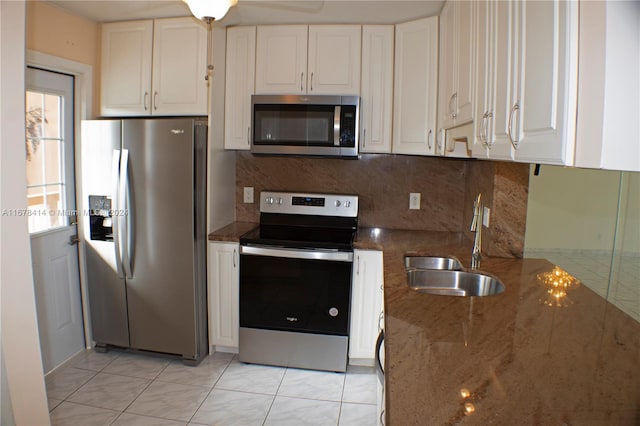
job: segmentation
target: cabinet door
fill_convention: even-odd
[[[306,94],[307,74],[307,39],[308,27],[304,25],[286,25],[284,26],[257,26],[256,69],[256,76],[255,93],[260,94]]]
[[[492,117],[488,120],[489,132],[489,157],[495,159],[510,160],[514,159],[514,152],[509,133],[510,121],[513,117],[512,112],[517,102],[518,74],[517,64],[519,35],[517,31],[518,27],[517,10],[518,2],[512,0],[508,1],[499,1],[491,0],[493,8],[493,21],[492,48],[493,56],[492,61],[493,71],[491,77],[492,88],[490,113]]]
[[[207,30],[203,23],[191,17],[180,18],[160,19],[155,21],[154,26],[153,57],[153,80],[152,111],[153,115],[207,115],[207,97],[208,91],[206,77],[207,39]]]
[[[360,94],[361,39],[361,25],[311,25],[309,29],[308,56],[308,73],[307,94],[329,94],[356,95]]]
[[[520,109],[513,112],[511,133],[516,146],[516,160],[549,164],[572,164],[575,135],[575,121],[577,93],[578,3],[562,0],[539,2],[534,1],[519,3],[518,13],[520,34],[517,60],[519,68],[519,84],[516,102]]]
[[[349,363],[359,365],[374,365],[376,340],[381,326],[383,306],[383,256],[381,251],[354,250],[354,267],[352,283],[352,293],[351,316],[349,343]]]
[[[439,102],[438,109],[439,121],[438,128],[447,129],[454,125],[454,116],[456,112],[455,108],[454,65],[455,48],[454,41],[454,14],[456,6],[456,2],[452,1],[447,1],[444,5],[440,15],[439,44],[439,79],[438,83],[439,91]]]
[[[239,244],[216,242],[209,244],[209,321],[210,345],[218,345],[237,349],[239,342]]]
[[[361,127],[360,152],[372,152],[387,153],[391,152],[392,109],[393,101],[393,72],[394,50],[394,27],[390,25],[364,25],[362,31],[362,55],[361,102],[360,106],[361,118],[360,129]]]
[[[227,29],[226,72],[225,111],[225,139],[224,143],[226,149],[240,149],[247,150],[251,147],[249,141],[251,126],[251,96],[254,92],[256,27],[232,27]]]
[[[434,153],[436,126],[438,51],[438,17],[431,17],[397,25],[395,42],[396,48],[395,65],[394,106],[393,152],[404,154],[421,154],[426,155]]]
[[[454,94],[455,100],[456,115],[455,120],[457,125],[471,121],[473,119],[474,85],[474,73],[475,69],[474,58],[474,51],[475,41],[474,37],[476,5],[473,1],[455,1],[455,8],[455,70],[454,74],[455,80]]]
[[[477,3],[475,32],[476,36],[476,44],[475,48],[476,60],[475,102],[474,137],[471,147],[472,151],[474,157],[483,158],[487,158],[489,154],[488,149],[488,144],[490,129],[489,125],[492,123],[493,114],[491,97],[492,91],[493,54],[492,49],[493,19],[493,11],[494,3],[489,1],[482,1]]]
[[[151,82],[153,21],[149,20],[102,24],[101,115],[106,116],[124,116],[147,115],[151,114]]]

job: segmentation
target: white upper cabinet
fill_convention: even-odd
[[[433,17],[427,18],[396,25],[395,50],[395,70],[393,128],[393,152],[401,154],[416,154],[429,155],[435,153],[438,70],[438,17]]]
[[[517,80],[519,84],[516,88],[516,102],[510,110],[508,132],[516,151],[515,160],[527,162],[564,165],[573,163],[576,129],[576,115],[578,71],[578,2],[562,0],[518,2],[516,7],[518,19],[516,23],[520,29],[517,58],[519,71]]]
[[[101,114],[105,116],[110,115],[146,115],[151,114],[151,76],[152,62],[153,20],[110,23],[103,24],[102,29]]]
[[[475,23],[476,32],[475,60],[476,80],[475,105],[473,127],[473,140],[469,142],[473,157],[480,158],[489,158],[488,140],[494,115],[492,90],[493,86],[493,31],[494,25],[493,20],[494,16],[493,9],[495,3],[484,1],[478,3],[476,8]]]
[[[373,153],[391,153],[392,110],[393,106],[393,76],[394,54],[394,25],[365,25],[362,29],[362,58],[360,114],[361,118],[360,127],[361,131],[360,142],[360,152]]]
[[[153,115],[207,115],[207,81],[205,80],[207,67],[206,61],[207,37],[206,29],[199,22],[190,17],[182,18],[162,19],[154,21],[153,65],[152,78],[153,100]]]
[[[284,26],[258,26],[257,33],[255,93],[260,94],[301,94],[306,93],[307,53],[308,27],[304,25],[288,25]]]
[[[575,123],[577,80],[577,3],[559,0],[541,2],[499,1],[477,2],[477,88],[476,111],[474,154],[491,158],[550,164],[572,164],[575,135]]]
[[[580,2],[580,45],[579,68],[580,69],[575,166],[633,171],[640,171],[640,119],[640,2],[615,2]]]
[[[308,76],[307,93],[312,94],[331,94],[358,95],[360,91],[361,43],[361,25],[314,25],[309,27],[308,62]]]
[[[227,29],[226,50],[225,111],[225,135],[224,144],[226,149],[248,150],[250,146],[251,116],[251,96],[254,92],[256,44],[256,27],[231,27]]]
[[[475,45],[474,34],[475,22],[474,18],[475,8],[475,3],[470,1],[449,1],[445,3],[440,16],[440,51],[439,74],[440,78],[439,87],[439,128],[448,129],[473,120],[474,84],[474,59]]]
[[[326,94],[359,95],[360,89],[361,25],[278,25],[276,26],[258,26],[257,33],[255,93],[260,94]]]
[[[204,78],[206,74],[206,62],[207,32],[202,23],[190,17],[111,23],[103,24],[102,55],[101,115],[106,116],[185,115],[207,115],[207,83]]]

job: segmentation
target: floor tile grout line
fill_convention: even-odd
[[[194,412],[187,423],[187,424],[191,423],[198,412],[201,408],[202,406],[209,397],[215,388],[215,386],[219,381],[223,375],[227,370],[232,361],[235,357],[232,357],[226,365],[223,370],[215,381],[214,383],[205,397]],[[208,355],[211,356],[212,354]]]
[[[264,426],[270,414],[281,386],[283,381],[286,374],[289,369],[288,367],[284,367],[284,371],[274,395],[273,396],[271,403],[262,423],[262,426]]]

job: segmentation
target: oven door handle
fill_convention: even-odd
[[[304,259],[330,261],[353,262],[353,252],[325,251],[321,249],[304,250],[298,249],[293,250],[284,248],[270,248],[251,246],[241,246],[240,251],[241,254],[250,255],[265,256],[285,258]]]

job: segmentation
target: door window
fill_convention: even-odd
[[[72,130],[66,129],[65,120],[72,119],[72,105],[65,105],[65,95],[32,89],[26,91],[26,156],[28,208],[27,214],[30,234],[45,231],[58,227],[68,225],[68,214],[73,207],[68,205],[68,198],[67,194],[71,188],[67,188],[68,174],[66,167],[73,168],[73,164],[67,164],[69,155],[65,155],[65,144],[71,144]],[[71,113],[71,117],[65,116]]]

